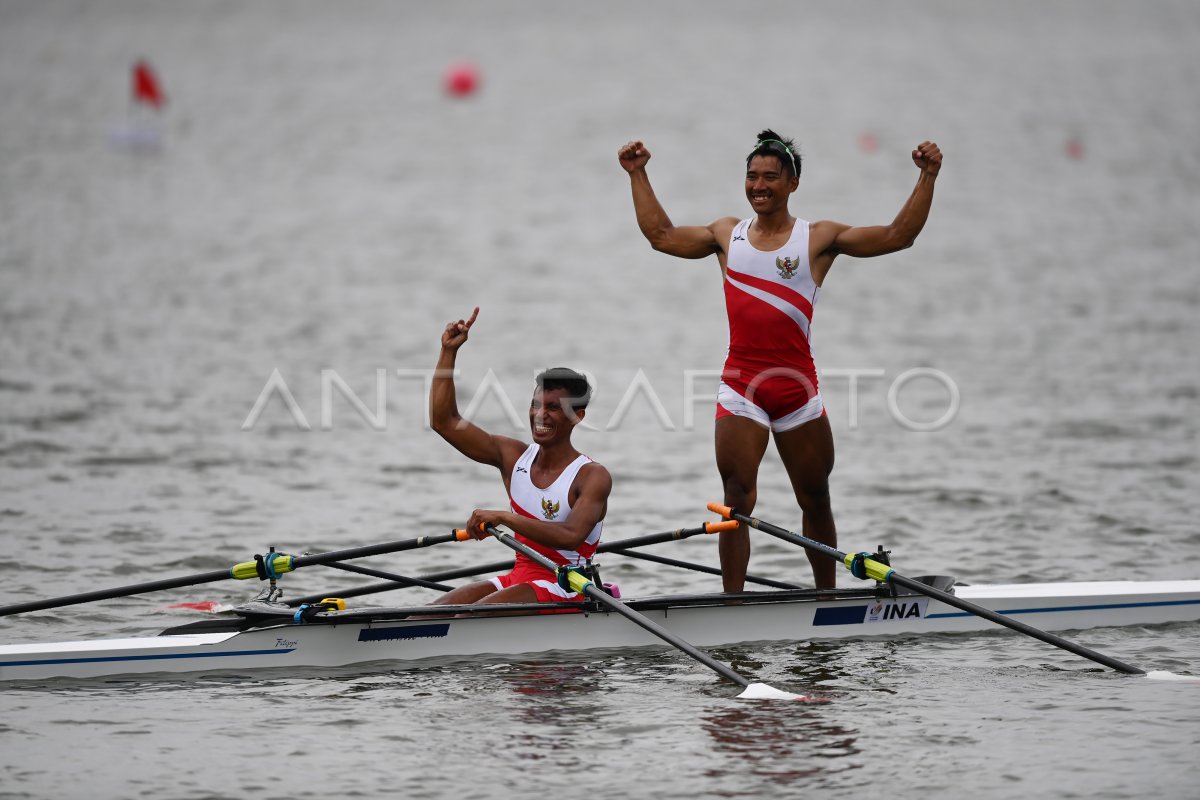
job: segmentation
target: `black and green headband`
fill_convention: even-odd
[[[755,148],[747,159],[747,161],[760,151],[764,149],[776,152],[778,154],[785,154],[791,162],[793,166],[794,174],[798,176],[800,172],[799,163],[791,148],[782,141],[774,139],[764,139],[758,141]]]

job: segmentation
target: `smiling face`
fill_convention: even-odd
[[[572,410],[568,401],[572,395],[566,388],[544,389],[539,388],[534,392],[529,411],[530,426],[534,442],[542,446],[552,445],[569,439],[573,428],[583,417],[585,413],[584,409]]]
[[[786,208],[789,196],[798,186],[798,178],[791,175],[789,170],[785,169],[780,158],[774,155],[757,155],[752,157],[747,167],[745,182],[746,195],[754,211],[760,215],[773,213]]]

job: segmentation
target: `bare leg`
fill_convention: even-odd
[[[769,430],[751,419],[727,415],[717,420],[715,426],[716,459],[724,490],[724,504],[744,514],[750,514],[755,507],[757,492],[756,487],[758,470],[769,439]],[[750,552],[749,529],[743,523],[738,530],[719,534],[719,551],[724,592],[739,592],[743,590]]]
[[[478,581],[452,590],[436,600],[433,604],[477,604],[514,603],[537,603],[539,598],[529,584],[518,584],[499,590],[489,581]],[[523,612],[485,612],[492,617]],[[479,611],[475,614],[465,613],[457,616],[475,616]]]
[[[478,601],[481,604],[530,603],[540,602],[532,586],[528,584],[515,584],[492,593]],[[500,611],[492,612],[475,612],[492,616],[500,616],[524,614],[529,612],[515,611]],[[462,616],[474,616],[471,614],[463,614]]]
[[[536,603],[540,601],[531,585],[522,583],[511,586],[493,593],[478,601],[485,604],[498,603]]]
[[[803,512],[803,535],[832,547],[837,546],[837,535],[831,508],[828,481],[834,462],[834,449],[831,428],[827,417],[823,416],[791,430],[775,434],[775,444],[789,476],[797,501]],[[813,569],[816,588],[835,588],[837,564],[826,556],[806,551]]]
[[[492,581],[477,581],[456,588],[436,599],[433,604],[471,604],[479,602],[489,595],[498,591]]]

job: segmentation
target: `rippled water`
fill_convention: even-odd
[[[519,410],[539,368],[564,362],[593,372],[600,388],[579,443],[616,477],[605,536],[613,539],[700,522],[719,490],[711,453],[711,377],[724,352],[725,327],[716,261],[682,262],[651,252],[637,232],[615,149],[632,136],[647,141],[656,190],[679,224],[745,212],[739,161],[762,126],[801,140],[805,175],[792,207],[799,216],[879,224],[893,217],[916,178],[907,151],[926,137],[947,153],[932,216],[916,247],[875,262],[838,262],[816,308],[815,343],[839,453],[833,488],[843,550],[889,546],[901,571],[950,573],[969,581],[1190,577],[1196,547],[1200,305],[1194,218],[1200,178],[1198,11],[1188,3],[842,4],[544,4],[0,4],[0,575],[8,598],[42,597],[223,567],[273,544],[285,550],[331,548],[441,531],[504,498],[493,472],[464,462],[423,426],[424,385],[443,323],[481,304],[481,319],[460,359],[464,404],[491,372]],[[998,635],[902,642],[815,643],[727,649],[719,655],[773,683],[834,701],[802,708],[733,702],[730,688],[676,654],[623,652],[562,660],[435,664],[403,671],[7,687],[0,693],[0,797],[141,796],[476,796],[579,789],[639,796],[760,796],[780,790],[859,795],[884,778],[890,791],[1002,797],[1194,797],[1200,694],[1190,687],[1113,676],[1041,645]],[[161,608],[184,599],[241,599],[241,587],[213,587],[0,620],[0,642],[153,632],[189,616]],[[1200,630],[1186,626],[1083,633],[1081,642],[1146,668],[1200,673]],[[914,434],[888,408],[888,390],[908,369],[940,369],[960,391],[960,411],[943,430]],[[141,55],[158,67],[169,99],[159,153],[131,153],[112,137],[129,126],[127,68]],[[630,593],[715,589],[713,578],[609,560],[604,569]],[[405,553],[378,566],[412,574],[503,557],[483,543]],[[771,453],[761,475],[759,515],[798,528],[783,469]],[[335,390],[328,426],[322,422],[322,370],[333,370],[374,413],[377,370],[383,370],[387,415],[373,425]],[[921,379],[900,387],[899,413],[917,422],[937,419],[949,406],[945,386]],[[806,558],[776,541],[756,541],[752,572],[807,581]],[[482,91],[459,103],[440,94],[440,72],[459,57],[481,64]],[[276,368],[311,428],[306,431],[275,397],[250,431],[241,428]],[[292,595],[352,585],[353,579],[312,570],[286,579]],[[712,543],[691,540],[661,553],[714,564]],[[511,427],[495,392],[475,415],[490,429]]]

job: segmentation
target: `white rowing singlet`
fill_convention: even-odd
[[[567,522],[571,513],[569,498],[570,488],[580,469],[593,461],[587,456],[582,454],[564,469],[549,487],[542,489],[534,485],[530,477],[530,470],[540,450],[540,445],[532,442],[515,464],[510,479],[509,495],[512,512],[525,517],[556,523]],[[603,524],[601,519],[596,524],[578,550],[558,550],[533,541],[517,533],[516,538],[560,565],[580,565],[593,556],[600,540]],[[529,560],[519,553],[516,561]]]

